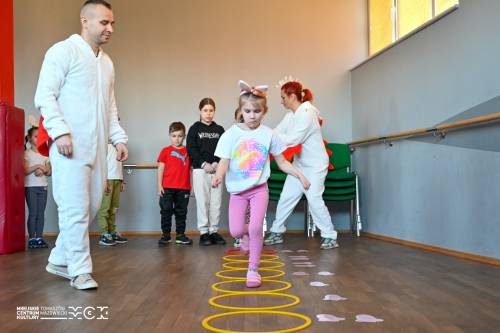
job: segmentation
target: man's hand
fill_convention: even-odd
[[[64,134],[55,139],[55,143],[57,147],[58,152],[62,155],[69,158],[72,156],[73,152],[73,147],[72,140],[70,134]]]
[[[117,160],[121,162],[122,162],[128,159],[128,150],[125,144],[121,143],[117,143],[115,147],[117,151]]]

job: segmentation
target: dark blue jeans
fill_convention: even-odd
[[[39,186],[34,187],[25,187],[25,196],[29,212],[28,217],[27,225],[28,229],[29,238],[40,238],[43,236],[44,222],[44,215],[47,199],[47,187]]]

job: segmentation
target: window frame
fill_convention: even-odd
[[[393,4],[391,16],[392,23],[392,37],[393,41],[389,44],[381,49],[372,54],[364,61],[355,67],[352,69],[354,69],[373,58],[374,58],[407,39],[429,26],[440,20],[444,17],[448,15],[453,12],[459,8],[459,3],[455,4],[439,14],[435,16],[436,10],[436,0],[431,0],[431,12],[432,18],[421,25],[402,36],[399,36],[399,31],[398,6],[398,0],[392,0]],[[368,54],[371,48],[370,27],[370,7],[369,2],[374,0],[367,0],[367,19],[368,27],[367,25],[368,39]]]

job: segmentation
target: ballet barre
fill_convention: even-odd
[[[409,138],[428,135],[440,136],[438,137],[445,138],[447,132],[450,131],[469,128],[474,126],[492,124],[500,121],[500,112],[490,114],[453,122],[443,124],[427,128],[423,128],[407,131],[376,137],[372,137],[360,140],[356,140],[349,143],[348,144],[352,151],[357,147],[379,143],[383,143],[392,146],[392,142]]]

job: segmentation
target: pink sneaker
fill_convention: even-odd
[[[260,274],[256,271],[252,270],[248,270],[247,273],[246,286],[249,288],[256,288],[261,286],[261,278]]]
[[[240,252],[247,253],[249,252],[249,238],[248,234],[244,234],[246,235],[243,235],[240,241]]]

